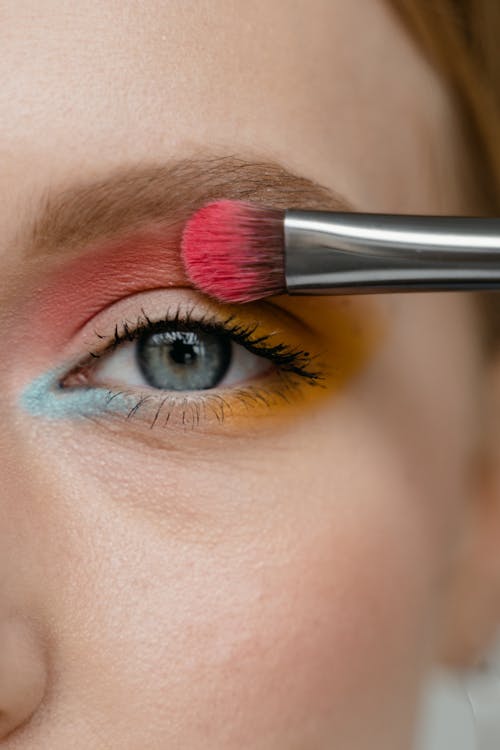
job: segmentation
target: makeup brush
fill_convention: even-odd
[[[227,302],[245,302],[279,294],[304,295],[500,289],[500,218],[420,216],[333,212],[295,209],[279,210],[241,201],[221,200],[207,204],[194,213],[185,225],[182,242],[182,254],[188,276],[196,286],[210,295]]]

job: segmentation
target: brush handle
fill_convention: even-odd
[[[288,294],[344,294],[380,292],[500,289],[500,218],[453,217],[342,213],[288,209],[284,219],[285,273]]]

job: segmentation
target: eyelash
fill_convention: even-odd
[[[137,399],[127,413],[127,419],[134,417],[144,403],[152,400],[160,403],[154,412],[150,427],[154,427],[159,420],[160,413],[166,405],[165,425],[169,422],[174,410],[180,409],[180,420],[183,425],[197,426],[200,422],[200,413],[208,407],[219,423],[223,423],[227,413],[231,413],[232,409],[229,399],[232,395],[247,406],[259,404],[271,407],[278,400],[289,403],[289,395],[299,390],[299,380],[309,385],[323,387],[324,374],[313,365],[319,355],[295,346],[290,346],[282,342],[272,343],[278,332],[258,335],[259,324],[241,325],[232,313],[222,321],[212,314],[197,314],[194,306],[187,310],[177,307],[172,315],[169,310],[162,319],[152,321],[142,308],[141,313],[134,324],[127,320],[116,326],[113,333],[107,336],[94,331],[96,338],[110,342],[102,348],[89,352],[87,359],[76,367],[62,380],[61,385],[73,376],[77,375],[80,383],[85,379],[85,374],[91,372],[93,363],[107,354],[114,351],[122,344],[136,341],[143,336],[169,330],[194,330],[228,337],[231,341],[244,347],[251,353],[269,360],[277,368],[280,378],[272,389],[254,385],[228,388],[229,397],[221,395],[221,390],[216,388],[208,391],[202,396],[198,394],[192,397],[165,396],[160,393],[156,396],[137,394]],[[108,388],[109,402],[128,391],[113,391]]]

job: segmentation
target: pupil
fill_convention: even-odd
[[[171,359],[176,363],[181,364],[189,364],[195,360],[197,355],[192,345],[186,344],[182,341],[177,340],[172,343],[170,354]]]
[[[195,330],[193,325],[193,330],[166,330],[153,333],[145,333],[136,343],[136,357],[138,366],[148,385],[162,390],[202,390],[215,387],[224,377],[230,366],[232,350],[231,340],[223,334]]]

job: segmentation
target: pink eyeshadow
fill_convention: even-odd
[[[125,238],[105,242],[90,248],[82,255],[57,270],[46,284],[38,286],[28,305],[28,319],[34,322],[38,343],[58,346],[74,334],[97,313],[113,303],[132,294],[152,289],[191,286],[183,270],[177,241],[172,238],[172,229],[162,231],[157,229],[138,232]]]

